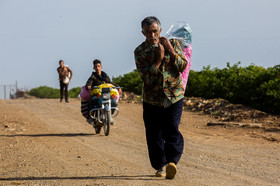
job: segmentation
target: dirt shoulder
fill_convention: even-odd
[[[1,147],[0,158],[0,185],[223,185],[280,185],[279,157],[280,151],[280,131],[277,127],[263,128],[227,126],[206,126],[210,122],[220,122],[219,118],[212,117],[194,112],[184,111],[180,128],[185,140],[185,146],[184,153],[178,165],[178,173],[173,181],[154,177],[154,171],[150,165],[148,157],[142,115],[142,109],[141,104],[119,103],[120,114],[115,120],[116,125],[112,126],[110,135],[106,137],[103,133],[96,135],[92,127],[86,123],[80,112],[80,100],[72,99],[69,104],[60,102],[55,99],[19,99],[17,100],[0,100],[0,143]]]

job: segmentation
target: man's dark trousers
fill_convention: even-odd
[[[60,81],[60,98],[62,101],[63,97],[63,92],[65,88],[65,100],[68,101],[68,84],[64,84],[63,81]]]
[[[161,107],[152,105],[144,102],[143,105],[143,115],[146,131],[146,137],[148,148],[150,161],[153,168],[157,170],[161,168],[165,165],[170,162],[177,164],[183,152],[184,145],[184,141],[183,137],[178,128],[180,121],[182,113],[183,103],[183,98],[177,102],[166,108]]]

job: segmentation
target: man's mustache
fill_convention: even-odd
[[[148,39],[150,40],[157,40],[159,38],[153,37],[151,38]]]

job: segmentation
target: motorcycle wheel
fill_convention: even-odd
[[[111,112],[109,111],[110,112],[106,112],[105,116],[104,129],[105,136],[108,136],[110,131],[111,116]]]
[[[95,130],[96,134],[100,134],[101,128],[102,127],[95,127]]]

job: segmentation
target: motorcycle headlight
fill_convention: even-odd
[[[110,99],[110,93],[103,93],[102,96],[103,99]]]

